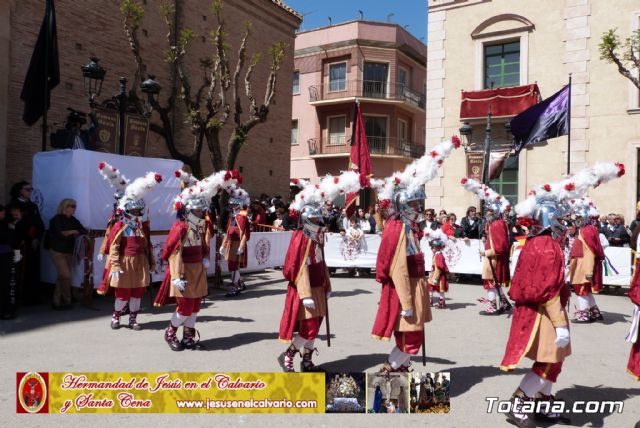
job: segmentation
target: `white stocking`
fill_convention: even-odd
[[[594,306],[596,306],[596,302],[593,294],[590,293],[588,296],[584,296],[587,298],[588,301],[588,305],[590,309],[591,308]]]
[[[578,306],[579,310],[584,310],[582,311],[589,309],[589,301],[587,297],[583,296],[577,296]]]
[[[490,289],[488,290],[487,291],[487,299],[495,303],[496,299],[496,293],[495,289]]]
[[[293,338],[293,343],[294,347],[298,350],[301,350],[305,345],[308,341],[307,339],[303,338],[298,335],[295,335],[297,336]]]
[[[540,391],[543,394],[547,396],[551,395],[551,392],[553,384],[552,382],[548,380],[544,380],[544,385]]]
[[[195,326],[196,321],[197,317],[197,313],[193,313],[188,317],[186,317],[184,324],[185,327],[194,328]]]
[[[129,301],[130,311],[133,312],[138,312],[140,308],[141,302],[141,298],[130,298]]]
[[[116,298],[114,307],[115,311],[121,312],[124,308],[127,303],[127,301],[124,301]]]
[[[546,381],[532,371],[526,374],[522,380],[520,384],[520,389],[529,397],[534,397],[536,393],[540,391],[543,387]]]
[[[410,360],[410,355],[403,352],[396,346],[391,352],[388,358],[389,363],[393,369],[397,369],[406,364]]]
[[[176,328],[179,327],[186,321],[187,317],[181,315],[177,312],[175,312],[172,317],[171,320],[171,325]]]

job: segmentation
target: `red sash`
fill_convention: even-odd
[[[120,243],[120,252],[125,256],[135,256],[145,254],[145,250],[147,245],[146,238],[138,236],[128,237],[122,236]]]
[[[425,273],[425,261],[423,252],[418,254],[407,256],[407,260],[409,277],[413,278],[417,278],[424,277]]]
[[[197,246],[190,246],[182,248],[182,258],[184,263],[201,263],[203,259],[203,248],[202,244]]]

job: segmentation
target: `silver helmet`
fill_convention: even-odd
[[[146,206],[144,199],[129,199],[125,202],[124,207],[125,214],[133,210],[144,210]]]
[[[187,198],[184,205],[187,211],[196,210],[198,209],[204,211],[209,211],[209,204],[205,198],[199,197]]]
[[[533,212],[532,218],[538,222],[538,231],[541,232],[549,228],[552,232],[557,233],[564,231],[568,227],[563,223],[563,219],[571,213],[571,209],[565,201],[558,202],[558,201],[550,199],[541,199]]]
[[[324,229],[324,219],[321,206],[317,205],[304,205],[300,211],[300,224],[303,229],[303,233],[309,238],[316,242],[319,242],[320,236]]]
[[[392,199],[393,209],[403,220],[410,222],[415,222],[419,221],[424,209],[424,201],[426,198],[423,188],[419,188],[411,193],[405,189],[400,189],[395,192]],[[417,207],[410,202],[418,202],[418,207]]]

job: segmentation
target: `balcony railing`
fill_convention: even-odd
[[[424,146],[405,140],[398,140],[397,138],[369,136],[367,138],[371,154],[379,155],[400,156],[414,158],[419,158],[424,154],[425,150]],[[317,138],[308,139],[309,152],[310,156],[317,155],[346,154],[350,153],[351,147],[345,136],[334,137],[324,140]]]
[[[416,107],[423,109],[425,108],[425,94],[410,89],[407,85],[399,83],[390,83],[378,81],[356,80],[339,80],[330,82],[328,85],[323,84],[309,87],[310,97],[310,102],[324,101],[328,100],[352,97],[356,97],[403,101]]]

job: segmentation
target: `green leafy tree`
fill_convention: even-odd
[[[619,73],[628,79],[640,90],[640,80],[636,70],[640,70],[640,30],[634,31],[631,36],[625,39],[624,44],[616,33],[617,29],[610,29],[602,35],[601,40],[599,44],[600,58],[608,62],[616,65]]]

